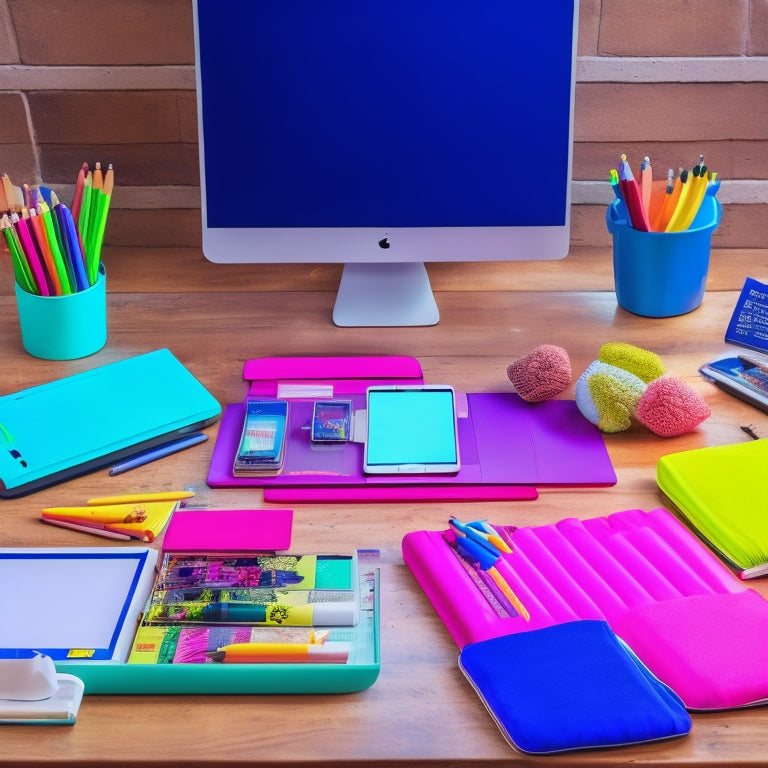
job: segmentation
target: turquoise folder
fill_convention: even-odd
[[[112,464],[141,450],[168,442],[212,423],[221,414],[221,405],[168,349],[160,349],[0,397],[0,497],[10,498],[26,494]]]

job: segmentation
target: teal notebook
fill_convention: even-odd
[[[222,411],[219,403],[168,349],[160,349],[0,397],[0,497],[10,498],[26,494],[112,464],[147,448],[163,444],[212,423]]]

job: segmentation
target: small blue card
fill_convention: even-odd
[[[725,334],[725,341],[737,345],[768,354],[768,285],[748,277],[745,282]]]

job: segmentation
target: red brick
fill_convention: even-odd
[[[19,186],[25,183],[32,184],[37,182],[35,158],[31,144],[28,142],[24,144],[6,144],[0,143],[0,175],[7,173],[14,185]]]
[[[749,33],[747,52],[750,56],[768,56],[768,0],[752,0],[751,9],[751,17],[748,29]]]
[[[727,56],[744,54],[746,47],[746,31],[749,25],[749,0],[602,0],[602,11],[599,52],[603,55],[638,56]]]
[[[199,209],[149,210],[123,210],[115,208],[111,210],[105,234],[105,244],[118,246],[157,247],[183,246],[188,247],[201,247],[202,243],[201,215]]]
[[[178,105],[178,91],[107,91],[101,92],[57,91],[29,93],[29,100],[33,123],[40,144],[102,144],[175,142],[180,140]]]
[[[580,0],[579,7],[578,44],[577,52],[579,56],[593,56],[597,55],[600,30],[601,0]]]
[[[19,56],[16,39],[16,33],[12,23],[8,8],[6,2],[0,2],[0,64],[13,64],[19,62]]]
[[[199,186],[198,148],[196,143],[170,143],[166,144],[109,144],[84,146],[80,145],[41,145],[39,149],[42,176],[50,184],[72,184],[83,162],[88,162],[91,166],[97,161],[114,164],[117,185],[146,187],[159,186]]]
[[[768,123],[768,83],[582,83],[577,85],[575,112],[575,137],[577,141],[636,142],[658,141],[723,140],[765,139],[765,127]]]
[[[181,141],[197,142],[198,138],[197,107],[196,96],[195,92],[178,92],[177,97],[177,106],[179,118]]]
[[[6,93],[0,92],[0,114],[2,118],[0,122],[0,143],[5,144],[28,143],[30,137],[24,105],[21,95],[17,93]]]
[[[194,62],[193,33],[191,3],[186,0],[70,0],[64,3],[59,0],[37,0],[33,3],[23,0],[7,0],[17,33],[20,56],[23,63],[30,65],[74,65],[183,64]]]

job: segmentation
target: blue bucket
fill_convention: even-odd
[[[705,290],[709,264],[712,233],[721,222],[722,206],[713,194],[706,194],[690,229],[678,232],[645,232],[631,228],[628,223],[623,202],[617,199],[608,206],[606,217],[607,227],[613,238],[613,256],[615,288],[618,304],[625,309],[637,315],[649,317],[669,317],[685,314],[697,308],[702,302]]]

